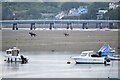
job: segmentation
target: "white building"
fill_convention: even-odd
[[[97,10],[99,11],[95,14],[97,14],[97,18],[98,20],[103,18],[103,15],[107,12],[109,11],[107,10]]]
[[[55,16],[55,19],[61,19],[65,16],[67,15],[62,11],[63,12],[61,12]]]
[[[109,3],[109,9],[115,9],[120,6],[120,2],[113,2]]]
[[[98,13],[100,14],[104,14],[109,11],[107,10],[98,10]]]
[[[70,10],[69,11],[68,15],[72,14],[77,11],[76,10],[75,8],[74,8]]]
[[[69,15],[73,16],[77,15],[84,14],[88,12],[88,10],[87,6],[80,6],[80,7],[76,9],[77,8],[74,8],[70,10],[69,11],[68,15],[71,16]]]

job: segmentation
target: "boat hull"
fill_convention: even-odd
[[[77,64],[105,64],[106,62],[104,58],[73,58]]]
[[[111,60],[120,60],[120,56],[109,56],[108,54],[108,58]]]
[[[106,64],[104,63],[94,63],[82,62],[76,62],[76,64]]]
[[[5,59],[4,61],[11,62],[22,62],[23,61],[20,56],[20,55],[17,56],[7,55],[6,54]],[[27,57],[23,57],[27,60],[25,61],[28,62],[28,58]]]

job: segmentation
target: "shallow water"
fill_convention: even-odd
[[[21,52],[21,54],[25,54],[24,55],[29,57],[29,62],[27,64],[15,63],[8,63],[3,61],[4,60],[4,56],[5,52],[4,52],[0,54],[0,56],[3,56],[3,58],[0,57],[2,61],[0,63],[0,66],[2,66],[2,77],[5,78],[106,78],[108,77],[113,78],[117,78],[118,76],[118,61],[111,61],[111,65],[104,66],[106,65],[103,64],[75,64],[73,60],[69,58],[72,56],[76,56],[80,54],[80,52]],[[65,63],[68,61],[72,61],[72,63],[70,64]]]

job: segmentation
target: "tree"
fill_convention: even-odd
[[[120,7],[119,7],[115,9],[110,9],[105,15],[104,13],[103,19],[118,20],[120,20],[120,16],[119,15],[120,11]]]
[[[26,16],[27,16],[33,19],[37,19],[42,17],[42,16],[39,11],[38,11],[34,9],[30,9],[30,10],[26,12]]]
[[[80,6],[78,2],[66,2],[61,5],[61,8],[64,12],[64,10],[70,10],[72,8],[78,8]]]
[[[5,19],[10,20],[14,18],[13,16],[13,12],[9,9],[11,8],[5,7],[3,7],[2,10],[2,19],[5,20]]]

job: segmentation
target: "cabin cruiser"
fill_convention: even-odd
[[[84,51],[79,55],[81,56],[72,57],[75,61],[76,63],[81,64],[110,64],[110,60],[104,57],[102,57],[94,52],[95,51]]]
[[[28,57],[24,56],[19,53],[20,51],[21,50],[16,47],[14,47],[11,49],[6,50],[5,58],[7,58],[3,61],[12,62],[18,62],[27,63],[28,61]]]

